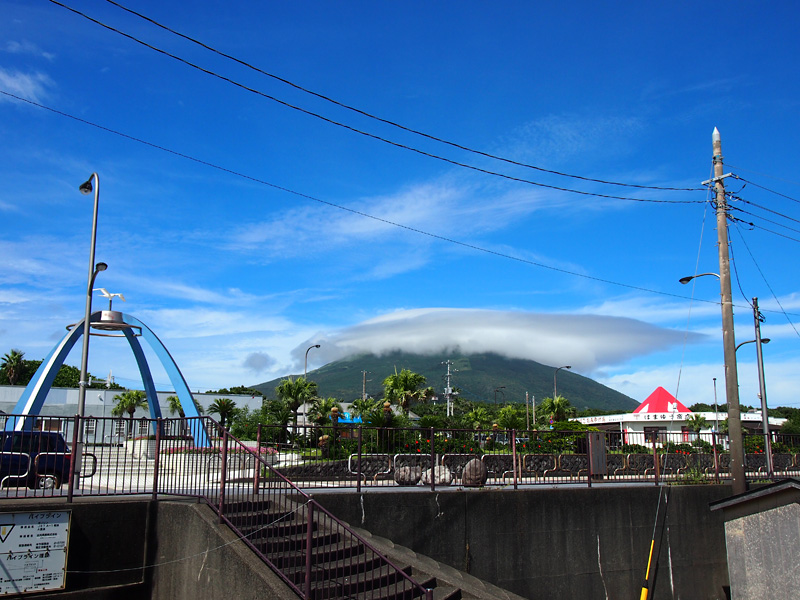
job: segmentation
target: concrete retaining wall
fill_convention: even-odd
[[[659,495],[658,487],[602,487],[519,490],[445,490],[435,493],[413,492],[319,493],[314,499],[343,520],[532,600],[587,598],[638,598],[643,584]],[[728,579],[723,521],[720,515],[709,510],[708,503],[731,495],[729,486],[677,486],[665,488],[666,515],[653,598],[724,599]]]

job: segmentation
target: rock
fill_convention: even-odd
[[[481,487],[486,483],[488,476],[488,472],[485,466],[481,460],[477,458],[474,458],[465,465],[462,475],[462,483],[464,487]]]
[[[433,471],[433,479],[435,485],[450,485],[453,480],[453,476],[450,470],[444,466],[437,466],[433,469],[428,469],[423,472],[421,479],[422,485],[430,485],[431,481],[431,471]]]
[[[413,486],[418,484],[421,478],[422,470],[420,466],[406,466],[395,469],[394,475],[394,479],[397,484],[403,486]]]

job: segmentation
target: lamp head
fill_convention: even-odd
[[[762,344],[767,344],[772,340],[769,338],[762,338],[761,341]]]
[[[680,279],[679,280],[680,283],[683,284],[687,284],[694,279],[694,276],[688,276]]]
[[[319,344],[314,345],[313,347],[318,349],[319,348],[322,346]]]
[[[104,271],[108,268],[107,264],[103,262],[100,262],[95,265],[95,272],[99,272]]]
[[[90,177],[90,178],[79,186],[79,191],[83,194],[85,195],[91,193],[93,190],[92,181],[92,177]]]

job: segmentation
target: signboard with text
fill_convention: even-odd
[[[27,593],[64,589],[66,569],[71,511],[54,511],[0,513],[0,595]]]

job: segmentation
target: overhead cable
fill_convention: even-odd
[[[541,263],[472,244],[426,231],[332,202],[242,173],[142,139],[92,122],[87,120],[24,98],[0,89],[1,94],[95,128],[199,164],[290,194],[375,221],[434,239],[487,254],[564,274],[634,290],[686,300],[685,296],[614,281]],[[719,304],[719,301],[699,300],[711,304]]]
[[[456,166],[517,182],[553,190],[587,196],[635,202],[678,204],[698,204],[704,202],[700,200],[670,200],[638,198],[612,195],[590,192],[546,184],[523,178],[513,176],[472,165],[429,152],[362,130],[293,104],[236,81],[230,78],[195,64],[183,58],[141,40],[131,35],[121,31],[56,0],[48,0],[53,3],[104,28],[163,55],[225,82],[291,109],[358,134],[381,142]]]
[[[592,178],[544,168],[475,149],[398,123],[389,119],[383,118],[295,83],[285,78],[266,71],[232,55],[228,54],[190,36],[177,31],[141,13],[127,7],[114,0],[105,0],[109,3],[166,31],[247,68],[283,83],[293,88],[340,107],[377,121],[416,135],[462,150],[481,156],[510,164],[551,174],[589,182],[633,188],[666,191],[697,191],[701,188],[683,188],[656,186],[618,182]]]

